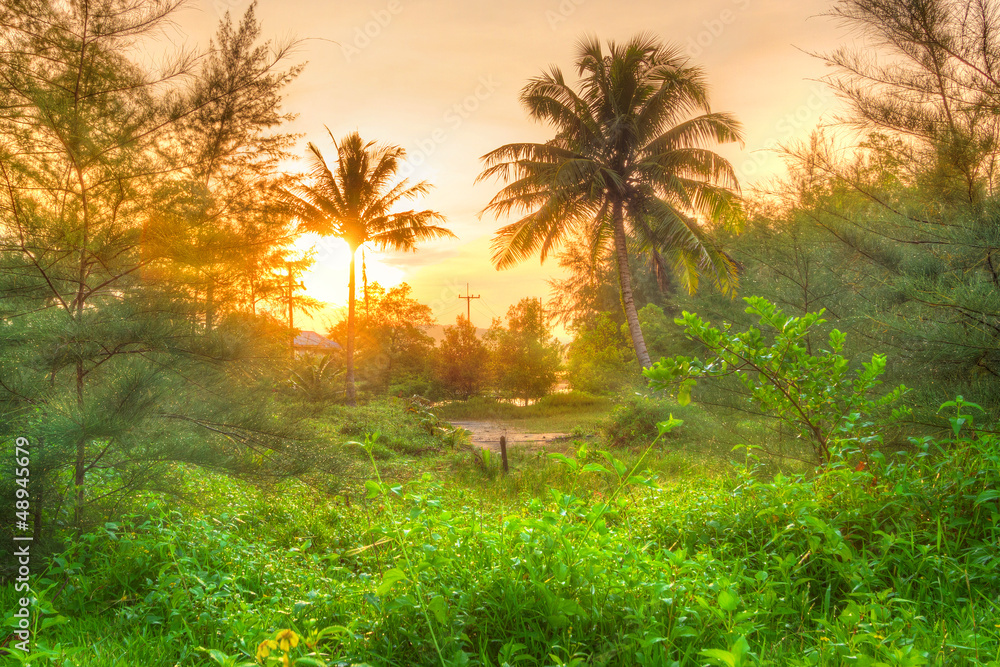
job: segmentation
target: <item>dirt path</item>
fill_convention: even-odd
[[[554,441],[570,436],[565,433],[525,433],[506,424],[488,421],[450,421],[453,426],[460,427],[470,432],[470,439],[473,445],[499,452],[500,448],[500,437],[505,435],[508,447],[542,447],[550,444]]]

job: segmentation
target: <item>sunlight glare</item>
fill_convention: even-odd
[[[295,249],[304,253],[313,251],[314,264],[301,276],[306,292],[309,296],[328,303],[332,306],[346,306],[349,277],[349,267],[350,257],[348,244],[341,239],[320,236],[313,233],[306,233],[297,238],[294,245]],[[387,288],[400,284],[405,279],[405,272],[401,269],[384,263],[377,252],[369,249],[364,252],[369,284],[376,282]],[[362,289],[362,256],[359,251],[356,258],[356,288],[359,295]]]

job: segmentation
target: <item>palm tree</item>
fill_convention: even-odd
[[[428,192],[431,186],[426,182],[411,184],[405,179],[397,182],[395,177],[406,152],[398,146],[363,141],[358,132],[347,135],[339,144],[329,133],[337,152],[337,160],[332,170],[315,144],[308,143],[311,172],[309,182],[282,191],[282,198],[299,220],[302,230],[339,238],[347,242],[351,254],[350,265],[346,362],[346,399],[349,404],[355,404],[354,370],[355,324],[355,256],[359,248],[367,245],[383,250],[416,250],[417,242],[442,237],[455,237],[450,230],[432,223],[445,220],[439,213],[432,211],[393,211],[401,202],[414,199]]]
[[[554,126],[556,137],[545,143],[506,144],[482,157],[485,167],[478,180],[496,177],[508,183],[484,209],[502,217],[516,211],[525,216],[501,228],[494,237],[492,259],[497,268],[507,268],[539,251],[542,262],[557,245],[582,233],[594,262],[612,246],[616,260],[623,306],[636,353],[643,368],[651,365],[633,300],[629,252],[649,253],[661,289],[669,290],[668,264],[690,292],[697,288],[699,275],[706,275],[720,290],[731,293],[737,283],[734,263],[709,241],[701,222],[736,221],[741,214],[737,180],[731,164],[703,146],[708,142],[742,142],[740,125],[731,115],[710,111],[703,71],[688,64],[680,49],[666,46],[650,36],[639,36],[622,45],[609,41],[607,55],[596,37],[580,42],[576,65],[581,79],[575,91],[557,67],[529,81],[519,98],[532,118]]]

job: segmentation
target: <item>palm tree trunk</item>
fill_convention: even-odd
[[[346,361],[345,396],[348,405],[354,406],[356,402],[354,371],[355,323],[355,258],[356,248],[352,247],[349,271],[349,290]]]
[[[214,284],[209,281],[206,294],[206,307],[205,324],[206,334],[212,331],[214,324],[214,312],[215,308],[214,297]]]
[[[363,293],[365,312],[365,325],[368,326],[370,321],[369,300],[369,296],[366,266],[366,260],[364,246],[362,246],[362,267],[363,289]]]
[[[625,231],[623,206],[620,201],[614,204],[613,208],[614,240],[622,299],[628,327],[635,351],[642,368],[647,368],[652,365],[640,326],[634,301],[632,289],[632,282],[628,260],[628,255]]]

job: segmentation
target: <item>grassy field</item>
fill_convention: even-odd
[[[144,495],[116,520],[83,535],[33,582],[42,614],[36,616],[37,665],[510,665],[1000,665],[1000,444],[990,435],[923,444],[922,457],[887,461],[877,472],[839,464],[818,475],[778,474],[750,456],[698,450],[695,442],[709,425],[682,439],[686,423],[652,447],[627,444],[605,452],[600,437],[563,442],[558,452],[514,451],[509,477],[418,411],[389,401],[349,413],[338,407],[321,416],[338,471],[266,489],[193,470],[185,471],[187,502]],[[595,405],[577,406],[581,418],[606,435]],[[3,609],[14,610],[15,591],[2,588]],[[571,420],[564,405],[556,418]]]

